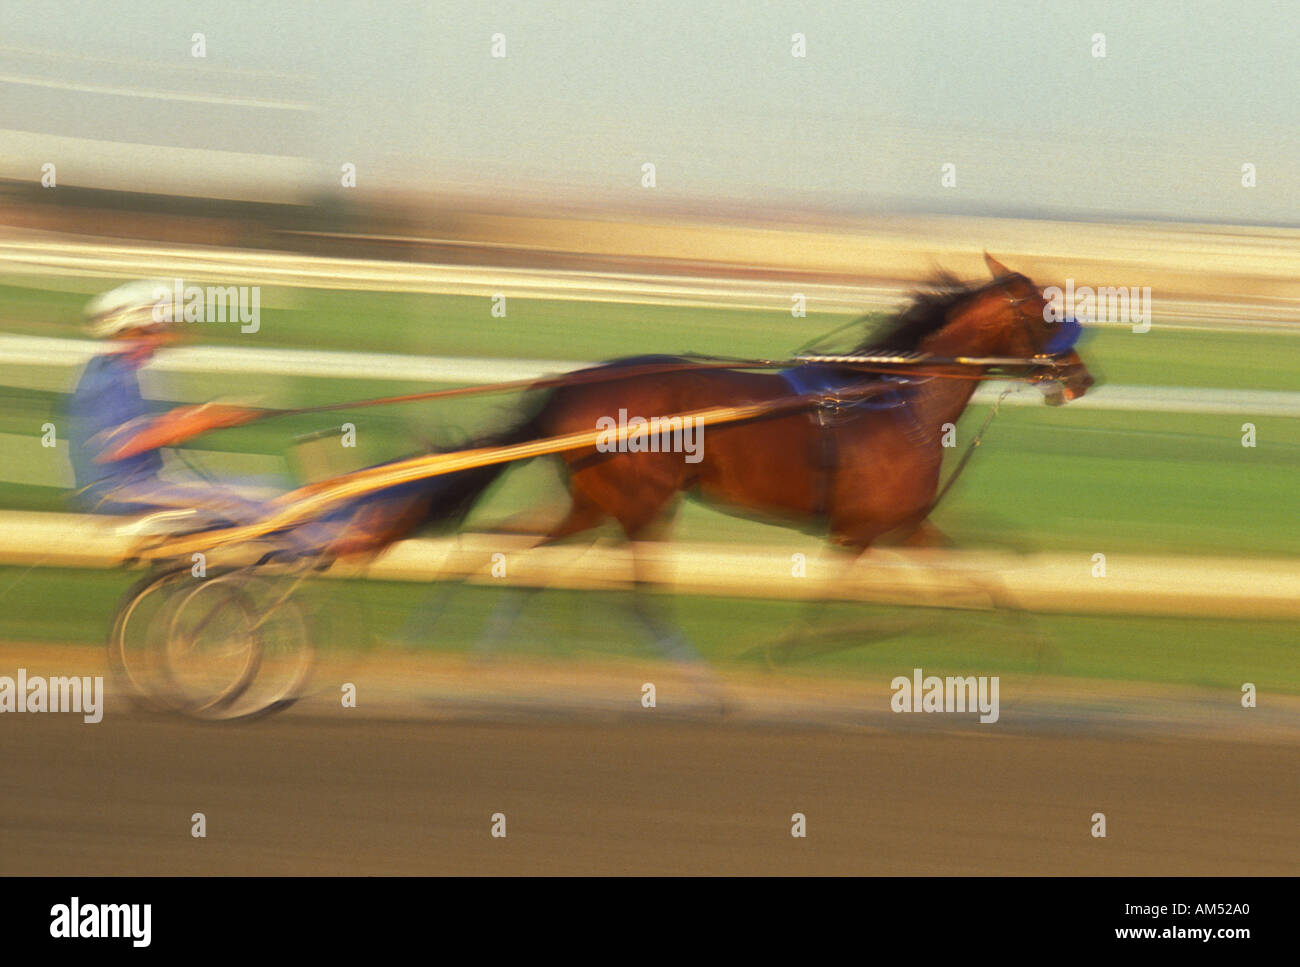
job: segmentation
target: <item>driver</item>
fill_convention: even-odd
[[[108,514],[131,515],[164,513],[172,530],[195,530],[213,526],[253,524],[269,516],[274,490],[258,491],[246,482],[165,476],[159,449],[208,431],[246,423],[250,410],[213,404],[183,407],[159,412],[142,398],[138,371],[162,348],[179,342],[183,336],[171,310],[172,286],[165,282],[136,280],[91,299],[85,310],[85,325],[92,336],[104,341],[105,348],[87,364],[67,405],[71,459],[77,488],[72,499],[79,510]],[[374,552],[420,525],[429,508],[428,484],[417,483],[394,486],[350,501],[312,522],[293,527],[293,547],[307,554],[327,549],[332,556]]]
[[[162,348],[179,342],[183,336],[171,310],[172,287],[166,282],[135,281],[93,298],[85,307],[85,325],[90,335],[104,342],[104,349],[87,364],[66,407],[70,454],[76,485],[73,501],[77,508],[89,512],[132,515],[175,509],[235,523],[249,523],[263,513],[263,501],[244,484],[225,482],[218,484],[198,479],[164,478],[162,457],[157,446],[132,455],[113,458],[112,451],[140,432],[151,429],[174,441],[223,425],[221,415],[231,409],[211,406],[181,407],[163,413],[142,398],[138,372]]]

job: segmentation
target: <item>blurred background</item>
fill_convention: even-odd
[[[1151,287],[1151,329],[1101,320],[1079,349],[1102,385],[1066,408],[1044,409],[1036,393],[1013,395],[936,521],[959,545],[944,566],[999,576],[1018,605],[1009,612],[900,552],[887,552],[867,602],[823,607],[818,645],[798,644],[802,607],[786,578],[792,553],[821,556],[819,540],[687,503],[673,532],[678,576],[662,582],[680,624],[715,671],[784,723],[883,706],[894,673],[1000,674],[1046,706],[1214,724],[1247,680],[1280,697],[1300,694],[1296,641],[1300,532],[1294,497],[1300,437],[1300,128],[1292,95],[1300,83],[1288,10],[1273,4],[1094,4],[1027,10],[1022,4],[560,3],[134,3],[127,8],[66,2],[5,8],[0,77],[0,641],[6,664],[96,660],[116,600],[138,575],[74,536],[66,443],[40,445],[95,346],[79,325],[90,296],[137,277],[262,287],[259,330],[207,323],[144,370],[146,395],[168,404],[220,400],[290,408],[543,375],[626,354],[691,352],[780,358],[859,315],[880,320],[939,270],[980,279],[985,250],[1040,284]],[[465,660],[501,595],[487,558],[500,541],[486,536],[450,565],[446,542],[399,548],[368,575],[328,579],[313,591],[332,670],[313,714],[330,705],[338,676],[368,674],[394,708],[488,705],[617,710],[624,681],[662,673],[621,612],[622,551],[607,541],[591,558],[524,579],[553,588],[530,603],[494,672]],[[285,418],[203,437],[167,454],[177,471],[278,478],[286,488],[310,475],[296,441],[353,422],[358,446],[310,466],[335,473],[458,441],[510,417],[512,400],[495,396]],[[539,462],[513,471],[469,520],[472,533],[523,520],[534,531],[565,506],[555,469]],[[1271,832],[1251,841],[1247,854],[1295,857],[1296,840]],[[998,388],[980,394],[962,422],[973,433]],[[1107,555],[1109,577],[1092,577],[1096,553]],[[807,316],[791,315],[792,293],[806,296]],[[860,628],[901,628],[881,641]],[[1225,871],[1222,857],[1188,871]]]

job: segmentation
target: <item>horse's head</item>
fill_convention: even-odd
[[[1095,381],[1073,346],[1082,332],[1079,323],[1072,319],[1056,319],[1051,303],[1031,279],[1006,267],[986,253],[984,257],[994,281],[978,289],[950,317],[952,329],[966,332],[970,352],[996,356],[1050,359],[1054,365],[1026,367],[1025,375],[1033,377],[1042,386],[1048,405],[1059,405],[1083,395]]]

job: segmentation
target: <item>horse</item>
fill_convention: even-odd
[[[843,406],[832,420],[812,402],[796,411],[784,409],[746,421],[706,427],[706,441],[693,461],[678,452],[591,447],[562,454],[570,503],[564,517],[540,541],[545,545],[593,530],[612,518],[632,545],[651,536],[670,520],[679,494],[689,494],[719,508],[805,529],[821,529],[831,542],[858,556],[887,536],[912,543],[931,541],[938,534],[927,521],[939,489],[945,424],[955,425],[989,367],[952,363],[952,357],[1008,357],[1026,363],[1014,376],[1031,377],[1031,357],[1049,354],[1057,361],[1046,402],[1057,405],[1083,395],[1094,381],[1069,339],[1061,341],[1063,322],[1053,321],[1044,294],[1033,281],[985,254],[991,281],[968,284],[943,276],[855,348],[852,353],[915,352],[937,359],[910,367],[906,379],[881,387],[888,402]],[[617,369],[644,370],[646,362],[674,362],[674,356],[613,360],[582,373],[604,370],[609,377],[546,390],[514,427],[473,441],[473,446],[498,446],[598,428],[626,412],[646,419],[738,404],[775,402],[816,384],[833,389],[871,378],[858,369],[807,366],[780,373],[697,366],[682,358],[671,371],[617,378]],[[445,525],[461,520],[505,466],[500,464],[456,473],[433,480],[428,522]],[[689,650],[682,637],[640,605],[637,612],[664,651],[681,656]]]

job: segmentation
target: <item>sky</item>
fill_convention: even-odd
[[[1294,55],[1300,18],[1290,3],[1086,2],[788,2],[684,0],[637,2],[410,2],[132,0],[122,4],[0,1],[0,177],[39,177],[40,163],[55,161],[63,182],[233,195],[290,194],[337,181],[342,163],[356,164],[358,188],[517,193],[541,200],[643,204],[642,164],[655,164],[656,191],[689,203],[726,202],[854,213],[935,212],[1300,224],[1300,58]],[[806,57],[791,56],[794,33],[806,37]],[[505,35],[506,57],[491,57],[494,34]],[[1242,187],[1242,164],[1255,165],[1255,187]],[[203,33],[206,57],[192,57],[195,33]],[[955,186],[942,184],[943,165],[954,165]],[[1095,34],[1105,35],[1105,57],[1095,57]]]

